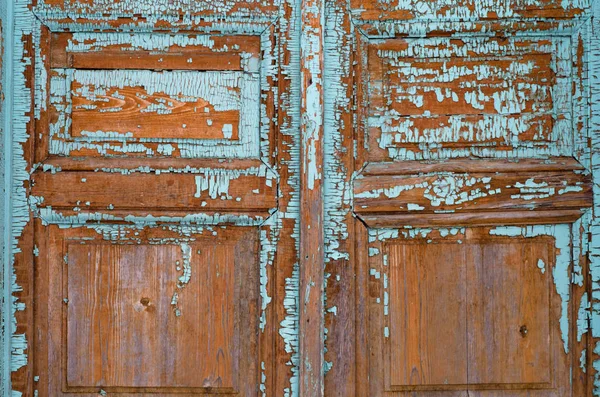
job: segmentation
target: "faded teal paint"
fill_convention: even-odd
[[[24,304],[14,297],[13,293],[20,290],[13,266],[15,253],[19,252],[18,239],[29,219],[29,214],[26,196],[25,183],[29,178],[22,144],[28,139],[27,124],[31,120],[28,114],[32,99],[25,80],[25,68],[33,63],[33,57],[24,46],[22,36],[30,34],[39,29],[39,24],[28,10],[29,0],[16,0],[3,6],[3,23],[7,24],[7,34],[5,38],[5,50],[3,58],[3,85],[5,93],[3,128],[4,138],[3,158],[4,172],[4,252],[3,261],[4,265],[2,285],[3,295],[1,334],[3,338],[3,361],[1,378],[3,395],[20,396],[18,392],[11,391],[10,372],[16,371],[27,363],[27,354],[28,342],[24,334],[17,333],[15,313],[25,309]]]
[[[485,102],[493,104],[498,114],[492,115],[483,115],[481,120],[475,122],[467,121],[463,115],[450,116],[450,124],[428,129],[422,131],[415,127],[412,118],[404,118],[398,112],[383,105],[377,108],[378,116],[369,116],[367,125],[382,131],[378,143],[380,148],[388,151],[390,158],[402,160],[414,160],[468,157],[472,155],[480,157],[536,157],[570,155],[573,140],[571,124],[570,101],[571,79],[570,75],[571,59],[571,40],[562,33],[549,37],[547,32],[538,35],[534,32],[523,37],[507,37],[508,44],[500,47],[497,42],[483,32],[475,34],[465,33],[453,34],[451,38],[427,37],[410,37],[404,40],[408,48],[400,50],[378,50],[378,56],[386,60],[390,67],[397,69],[398,77],[405,82],[415,82],[423,77],[423,70],[412,67],[407,60],[413,57],[424,59],[431,57],[469,57],[473,54],[500,56],[520,54],[519,44],[529,40],[550,40],[551,44],[539,44],[535,49],[554,54],[551,67],[557,74],[556,82],[551,90],[541,85],[533,86],[537,95],[552,96],[555,115],[561,114],[554,125],[551,139],[557,143],[550,145],[546,142],[520,141],[519,134],[534,127],[535,118],[525,114],[517,120],[506,115],[521,112],[529,98],[511,88],[504,91],[498,91],[492,96],[486,96],[476,85],[460,96],[449,88],[430,88],[423,91],[436,94],[437,100],[451,99],[455,102],[462,100],[476,109],[482,109]],[[493,73],[506,74],[505,78],[509,79],[535,66],[530,63],[513,65],[509,71],[496,70],[490,65],[476,65],[472,68],[462,67],[445,67],[440,71],[431,69],[427,72],[433,76],[428,82],[453,82],[462,76],[471,75],[482,81]],[[399,87],[394,87],[395,95],[417,107],[423,107],[423,95],[417,92],[414,85],[404,91]],[[462,138],[474,143],[465,148],[445,148],[443,143],[458,142]],[[501,138],[511,150],[497,150],[488,140]],[[397,147],[399,143],[418,144],[419,150]],[[383,41],[372,35],[368,38],[369,44],[377,44]],[[394,26],[400,30],[407,26],[398,21]],[[394,36],[389,31],[384,36]],[[386,98],[390,103],[395,98]],[[456,22],[457,28],[462,23]]]
[[[245,73],[239,75],[240,79],[250,80],[252,90],[242,90],[243,96],[235,100],[237,105],[249,107],[247,122],[239,128],[249,139],[250,152],[243,148],[238,155],[228,152],[215,150],[209,141],[204,149],[189,148],[190,155],[183,157],[248,157],[261,158],[267,163],[272,162],[272,156],[269,152],[270,126],[275,120],[263,117],[259,120],[258,113],[259,108],[257,100],[261,95],[257,88],[259,84],[258,76],[260,75],[260,88],[263,95],[271,89],[273,82],[267,82],[267,78],[274,79],[279,72],[277,65],[279,58],[274,44],[270,42],[269,35],[265,33],[261,37],[261,47],[266,59],[258,63],[250,57],[245,57],[243,64]],[[260,226],[266,221],[262,217],[224,214],[207,215],[202,213],[193,213],[182,217],[150,216],[114,216],[107,212],[84,213],[66,216],[49,208],[37,208],[43,201],[42,197],[32,197],[30,201],[31,208],[37,216],[41,218],[44,224],[57,224],[60,228],[83,227],[93,227],[107,238],[121,237],[121,233],[115,228],[96,223],[107,221],[124,221],[135,227],[154,227],[167,224],[178,224],[185,230],[198,232],[204,229],[211,230],[212,225],[221,227],[221,225]],[[264,312],[271,299],[267,294],[266,266],[272,266],[282,217],[298,219],[297,200],[287,213],[270,217],[265,225],[270,231],[267,235],[261,234],[261,282],[262,314],[261,318],[265,321]],[[182,169],[153,169],[149,167],[141,167],[133,169],[98,169],[97,172],[115,172],[127,174],[134,172],[152,172],[158,174],[162,172],[178,172],[205,175],[215,175],[228,180],[243,175],[257,175],[264,179],[267,186],[277,186],[279,177],[266,165],[255,168],[235,170],[196,169],[188,166]],[[297,327],[296,301],[297,293],[297,271],[288,281],[288,295],[285,301],[285,307],[289,314],[287,319],[282,323],[280,332],[289,351],[293,353],[290,365],[294,374],[297,370],[297,335],[295,331]],[[238,24],[233,20],[231,24],[219,21],[213,26],[220,26],[223,32],[251,34],[257,34],[265,30],[253,21],[245,21]],[[298,132],[299,114],[291,114],[289,121],[282,128],[283,133],[294,136],[295,144],[299,144]],[[157,48],[157,44],[166,40],[164,35],[154,35],[151,40],[144,42],[138,33],[132,33],[132,37],[140,37],[141,40],[131,39],[143,48]],[[106,34],[75,33],[76,38],[84,40],[91,35],[101,36],[108,40],[121,39],[129,34],[116,33]],[[227,183],[216,179],[208,183],[210,189],[227,192]],[[163,142],[159,147],[158,154],[169,155],[175,150],[172,142]],[[144,152],[146,149],[135,143],[122,148],[121,153]],[[297,382],[293,377],[290,381],[290,388],[285,391],[286,395],[297,396]],[[93,78],[97,73],[76,71],[77,77],[84,80]],[[61,168],[43,164],[43,170],[51,173],[61,172]],[[60,83],[56,80],[50,95],[55,96],[61,92]],[[210,92],[215,95],[215,100],[223,100],[228,92]],[[45,97],[44,86],[36,86],[36,94],[41,98]],[[215,74],[211,81],[224,78],[235,73]],[[184,263],[182,278],[189,279],[191,269],[186,268]],[[3,385],[9,382],[10,368],[6,368],[7,377],[2,377]],[[88,141],[92,138],[100,140],[95,131],[88,134]],[[44,19],[58,16],[46,14],[40,9],[40,14]],[[70,28],[85,29],[84,25],[71,24]],[[260,104],[261,115],[266,113],[266,109],[263,104]],[[292,65],[286,72],[289,75],[295,73]],[[56,129],[68,124],[67,120],[61,121],[65,124],[52,127]],[[144,73],[132,72],[130,77],[139,76]],[[51,22],[55,28],[60,29],[62,25]],[[180,148],[189,141],[177,142]],[[30,13],[23,9],[21,13],[30,17]],[[181,94],[183,89],[175,89],[174,92]],[[205,22],[208,18],[203,17],[197,21]],[[297,89],[297,77],[292,75],[295,83]],[[43,74],[43,69],[39,68],[37,74]],[[21,364],[27,358],[22,355]],[[261,390],[266,391],[263,383]],[[296,31],[299,26],[294,23]],[[261,67],[259,75],[257,67]],[[211,234],[217,233],[216,228]],[[156,241],[161,244],[166,241]],[[186,243],[181,243],[183,249]],[[175,40],[180,39],[178,35]]]
[[[327,85],[326,89],[330,95],[326,97],[325,129],[332,134],[326,138],[325,144],[331,173],[329,177],[325,174],[326,184],[325,190],[326,198],[326,204],[330,210],[326,215],[329,221],[325,222],[329,230],[327,245],[327,260],[346,258],[349,254],[339,249],[340,242],[347,238],[347,231],[343,222],[345,216],[349,215],[350,192],[342,174],[339,169],[340,164],[333,154],[336,150],[341,149],[339,128],[340,114],[335,107],[347,99],[344,92],[348,88],[343,85],[339,78],[348,67],[347,60],[351,57],[325,57],[326,65],[330,65],[330,75],[326,70],[326,75],[332,78],[332,83]],[[233,16],[226,22],[222,22],[218,16],[202,17],[190,15],[189,11],[204,7],[212,11],[227,12],[234,2],[229,1],[222,1],[222,5],[217,6],[201,3],[186,1],[167,2],[162,0],[157,2],[144,0],[140,1],[122,1],[114,13],[101,17],[106,21],[114,20],[119,17],[127,14],[133,10],[140,14],[157,13],[164,10],[170,10],[171,5],[184,11],[181,22],[179,15],[174,15],[149,18],[145,25],[128,27],[134,30],[152,29],[153,24],[159,21],[169,20],[178,29],[196,26],[203,22],[211,22],[210,27],[200,29],[209,30],[219,28],[222,32],[245,33],[255,34],[263,31],[265,26],[277,17],[276,13],[272,15],[254,15],[256,24],[247,24],[247,16],[243,11]],[[225,223],[260,225],[263,219],[244,219],[222,215],[207,217],[202,214],[197,214],[181,218],[157,217],[126,217],[121,219],[141,225],[156,225],[160,222],[180,222],[185,224],[218,225]],[[286,308],[288,316],[281,326],[280,332],[290,352],[295,353],[297,349],[297,334],[293,334],[297,322],[297,302],[295,298],[297,294],[297,271],[288,279],[288,285],[286,297]],[[40,210],[40,215],[46,222],[57,223],[64,227],[70,227],[83,223],[118,219],[104,213],[91,214],[72,217],[65,217],[49,210]],[[102,27],[102,22],[94,26],[78,25],[74,24],[68,25],[54,21],[67,15],[81,13],[94,12],[93,5],[70,9],[64,13],[55,13],[50,11],[41,4],[37,10],[39,16],[57,30],[62,30],[70,26],[79,29],[86,29]],[[426,26],[420,21],[403,26],[385,21],[381,22],[377,20],[375,24],[383,35],[392,35],[396,33],[409,31],[413,34],[421,34],[427,29],[451,25],[443,22],[434,22]],[[335,25],[338,20],[340,10],[332,10],[326,21],[332,34],[325,44],[325,50],[330,49],[332,54],[337,41],[341,39],[344,33],[340,27]],[[505,6],[506,2],[491,0],[486,0],[479,3],[475,13],[486,12],[490,9],[496,11],[500,10],[502,15],[509,16],[512,11]],[[292,218],[298,221],[298,214],[297,210],[298,198],[294,197],[292,204],[286,211],[269,218],[268,223],[279,224],[282,218]],[[382,231],[376,233],[378,239],[385,235],[427,236],[431,229],[413,229],[411,230]],[[291,121],[284,121],[282,128],[282,134],[293,135],[295,140],[300,140],[294,131],[299,119],[299,114],[293,114]],[[268,161],[269,152],[264,149],[267,141],[265,126],[273,120],[261,119],[261,156]],[[406,0],[402,6],[407,7],[418,7],[421,16],[425,18],[437,10]],[[598,240],[600,235],[596,218],[594,218],[594,232],[592,236],[593,247],[592,256],[600,247]],[[266,293],[266,287],[268,280],[263,278],[263,270],[261,266],[261,295],[263,299],[263,305],[271,299]],[[261,67],[261,87],[265,87],[264,79],[270,72],[265,75],[262,71],[273,69],[269,62],[262,62]],[[598,312],[597,308],[593,310],[592,322],[594,334],[600,333],[600,326],[595,326],[598,322]],[[6,131],[12,131],[12,119],[5,117],[5,137],[10,141],[13,136]],[[169,155],[172,150],[171,143],[163,143],[159,154]],[[462,18],[472,14],[466,10],[453,10],[453,17]],[[278,238],[271,234],[262,245],[273,247],[272,242]],[[14,5],[0,4],[0,15],[6,18],[5,8],[10,8]],[[293,354],[290,365],[295,374],[298,356]],[[295,395],[297,390],[293,380],[290,389],[285,391],[287,395]],[[596,275],[600,273],[597,259],[593,264],[592,274]],[[473,26],[471,22],[453,23],[453,26],[469,27]],[[295,92],[292,98],[283,98],[289,106],[297,100]],[[522,152],[515,155],[532,156],[532,152],[526,147]],[[264,45],[272,52],[273,60],[277,58],[272,45]],[[290,79],[295,73],[292,67],[285,71]],[[126,151],[144,150],[132,144]],[[14,130],[18,130],[24,123],[23,119],[19,119],[20,124],[15,124]],[[16,111],[27,109],[23,103],[19,103]],[[598,293],[597,282],[599,278],[595,278],[594,291],[593,295]],[[298,29],[294,18],[291,28],[297,33]],[[94,4],[113,5],[114,2],[107,3],[102,0]],[[25,3],[21,0],[17,0],[14,6],[19,7]],[[43,96],[41,83],[36,92]],[[591,137],[597,145],[598,138],[597,134]],[[562,272],[559,278],[560,283],[565,283]],[[292,43],[284,43],[294,45],[299,44],[295,37]],[[7,49],[11,55],[5,59],[13,59],[13,52]],[[11,188],[14,180],[9,178],[8,184]],[[600,163],[597,158],[592,161],[596,166]],[[7,108],[7,114],[14,114],[12,109]],[[261,264],[269,263],[269,259],[261,260]],[[296,222],[296,232],[294,236],[297,243],[298,237]],[[297,60],[298,54],[293,52],[292,57]],[[121,170],[103,170],[113,172],[124,172]],[[19,203],[17,196],[15,203],[19,206],[25,203]],[[296,171],[297,164],[292,164],[292,169]],[[297,174],[292,177],[292,181],[297,181]],[[15,140],[22,139],[22,136],[16,135]],[[6,150],[10,150],[12,143],[6,146]],[[36,198],[32,198],[32,203],[35,207]],[[6,163],[10,164],[10,158],[5,158]],[[3,84],[8,93],[10,87]],[[20,183],[27,178],[15,180]],[[61,172],[57,168],[50,172]],[[19,53],[16,63],[23,54]],[[18,191],[15,195],[19,196],[22,192]],[[7,199],[7,205],[13,202]],[[5,216],[11,212],[5,210]],[[595,363],[596,367],[600,367],[600,363]],[[260,20],[264,21],[263,25],[259,24]],[[597,303],[592,296],[590,300]],[[458,157],[466,154],[458,153]],[[420,210],[414,206],[412,210]],[[9,41],[13,42],[12,34]],[[39,110],[36,106],[36,116]],[[593,112],[597,116],[600,112]],[[20,10],[25,14],[25,9]],[[10,67],[4,66],[5,70]],[[4,374],[6,369],[2,368]],[[9,252],[8,257],[12,258]],[[109,27],[108,22],[105,27]],[[18,39],[15,34],[14,39]],[[136,172],[146,172],[141,170]],[[548,154],[539,152],[543,155]]]
[[[260,158],[260,127],[259,108],[260,90],[258,73],[230,72],[164,71],[158,72],[147,70],[89,70],[53,69],[57,76],[51,77],[50,92],[50,104],[57,109],[59,115],[57,121],[50,125],[50,154],[69,156],[72,150],[91,149],[104,156],[109,151],[125,153],[144,153],[149,156],[156,154],[143,143],[154,142],[165,144],[176,144],[181,152],[181,158]],[[199,97],[210,103],[216,111],[235,110],[241,112],[238,128],[240,135],[239,140],[220,139],[194,139],[142,138],[134,139],[134,131],[81,131],[82,136],[74,138],[70,137],[72,106],[71,98],[73,93],[91,100],[97,100],[110,89],[126,87],[142,87],[148,95],[159,93],[166,94],[184,102],[195,102]],[[74,93],[69,88],[74,80],[83,86]],[[161,48],[162,38],[158,35],[148,37],[157,41],[156,47]],[[158,105],[146,111],[166,112]],[[111,108],[117,113],[123,109]]]
[[[0,395],[8,395],[10,388],[10,338],[11,332],[9,326],[13,314],[11,304],[11,277],[13,272],[11,265],[11,253],[10,249],[11,243],[9,230],[11,230],[10,211],[11,202],[10,195],[12,179],[10,175],[10,162],[6,160],[11,156],[10,114],[12,113],[11,101],[7,100],[11,95],[11,89],[12,69],[12,40],[13,33],[12,18],[12,5],[5,1],[0,3],[0,57],[2,61],[0,72],[0,137],[2,144],[0,152],[0,184],[2,188],[3,201],[0,207],[0,231],[2,235],[0,242],[0,253],[2,260],[0,271],[0,364]]]
[[[590,102],[589,125],[591,148],[591,153],[588,164],[591,164],[593,182],[594,205],[590,222],[589,244],[590,276],[592,285],[591,289],[589,319],[591,334],[594,338],[600,338],[600,37],[600,1],[595,1],[593,7],[593,15],[590,30],[587,55],[588,63],[588,84],[590,92]],[[600,396],[600,359],[593,361],[594,375],[594,396]],[[593,353],[598,357],[600,353],[600,342],[596,342]]]

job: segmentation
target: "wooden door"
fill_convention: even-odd
[[[17,0],[0,2],[2,173],[4,205],[0,209],[3,260],[0,333],[0,396],[218,396],[574,397],[598,395],[600,256],[598,206],[600,47],[597,7],[589,0],[400,1],[388,0],[189,1],[177,0]]]
[[[592,396],[597,352],[588,321],[594,318],[594,287],[597,243],[593,236],[597,221],[592,210],[592,171],[597,165],[597,126],[590,117],[598,100],[596,82],[597,26],[589,2],[521,1],[331,1],[326,6],[325,61],[325,138],[326,188],[324,193],[326,246],[326,355],[325,395],[347,396],[450,396],[455,397]]]
[[[15,237],[11,315],[14,320],[11,362],[5,367],[10,379],[3,376],[2,395],[40,396],[85,396],[298,395],[298,253],[300,174],[300,117],[295,105],[300,103],[299,6],[275,1],[256,2],[102,1],[42,0],[33,2],[19,1],[3,5],[2,21],[11,25],[6,41],[11,53],[10,93],[14,158],[13,233]]]

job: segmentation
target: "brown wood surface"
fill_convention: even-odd
[[[592,291],[587,248],[591,199],[590,155],[587,51],[589,3],[504,1],[480,8],[471,0],[453,3],[428,1],[226,2],[173,2],[156,8],[147,1],[45,0],[43,8],[34,6],[36,31],[20,37],[24,52],[13,61],[23,67],[31,108],[18,116],[29,137],[16,150],[27,164],[22,188],[33,211],[20,221],[14,260],[16,284],[15,334],[25,337],[27,361],[11,374],[12,388],[24,396],[165,395],[468,397],[591,397],[595,339],[578,322],[587,321],[586,302]],[[129,86],[86,97],[79,82],[72,82],[73,114],[53,143],[49,135],[60,114],[49,99],[51,81],[65,68],[87,72],[226,73],[261,79],[257,96],[244,104],[260,112],[260,128],[238,128],[242,110],[217,111],[203,99],[145,92],[143,87]],[[562,314],[553,273],[558,252],[551,237],[496,237],[489,234],[495,226],[571,225],[567,353],[559,324]],[[241,156],[214,156],[208,146],[190,152],[181,139],[240,142],[246,133],[261,137],[260,148]],[[211,45],[173,45],[157,52],[134,46],[134,36],[210,36]],[[89,148],[87,130],[131,133],[132,137]],[[437,183],[462,178],[467,200],[450,202]],[[191,279],[182,284],[182,243],[192,247]],[[100,31],[106,38],[80,40],[76,31]],[[130,45],[110,43],[117,34],[132,37]],[[169,101],[165,114],[142,111]],[[467,100],[474,86],[481,99],[479,105]],[[163,152],[161,139],[174,140],[171,151]],[[237,174],[267,164],[261,173]],[[479,192],[500,188],[500,192],[479,197]],[[106,112],[125,105],[126,112]],[[254,226],[235,225],[238,219]]]
[[[72,33],[52,33],[51,38],[51,51],[50,67],[55,68],[98,69],[99,64],[105,69],[148,69],[159,70],[163,69],[188,70],[242,70],[242,54],[250,54],[258,60],[260,49],[260,41],[258,36],[210,36],[211,47],[199,45],[169,46],[165,51],[151,51],[135,47],[132,43],[123,45],[78,40]],[[154,33],[163,39],[174,36],[163,33]],[[195,38],[199,35],[187,34],[188,38]],[[87,50],[76,50],[77,46],[82,46]],[[133,41],[135,34],[129,34]]]
[[[277,180],[255,175],[236,175],[236,171],[219,173],[217,167],[207,172],[194,174],[146,173],[133,173],[129,175],[95,172],[61,172],[54,174],[47,172],[34,173],[32,195],[44,198],[42,205],[60,208],[71,208],[78,207],[89,210],[106,209],[126,210],[139,208],[184,210],[189,209],[208,211],[220,210],[225,211],[230,210],[263,211],[277,207]]]
[[[155,15],[130,15],[123,4],[80,4],[86,11],[78,19],[76,2],[47,1],[45,10],[37,10],[44,24],[56,17],[71,25],[73,33],[53,32],[42,24],[38,65],[49,76],[44,92],[30,65],[27,77],[39,116],[31,123],[25,151],[32,176],[25,187],[39,207],[19,242],[24,251],[17,257],[18,283],[24,289],[16,294],[28,309],[18,313],[18,332],[26,334],[28,361],[14,376],[14,389],[28,396],[154,395],[158,396],[277,395],[297,393],[298,347],[297,275],[299,217],[297,199],[300,190],[297,180],[299,118],[294,104],[288,103],[297,78],[290,78],[298,68],[296,47],[287,43],[297,34],[288,28],[299,7],[292,3],[239,3],[220,6],[208,2],[183,5],[181,10],[199,17],[176,34],[169,28],[183,24],[166,15],[178,7],[172,3]],[[220,105],[197,98],[146,92],[144,87],[117,84],[92,94],[76,79],[68,89],[74,106],[71,120],[56,126],[60,114],[50,102],[50,82],[64,72],[64,67],[75,71],[73,75],[109,73],[118,78],[138,70],[156,76],[177,73],[184,77],[210,74],[216,84],[228,75],[251,81],[252,98],[233,85],[217,101],[230,100],[231,110],[218,110]],[[82,39],[101,18],[109,10],[121,13],[94,39]],[[80,143],[97,139],[82,131],[131,131],[131,137],[103,137],[94,149]],[[145,50],[146,40],[191,42],[200,37],[197,45],[171,45],[159,51]],[[183,286],[182,243],[190,246],[192,277]],[[256,125],[242,125],[243,108],[253,112]],[[232,30],[214,18],[229,15],[237,21]],[[66,134],[53,141],[49,137],[52,125]],[[162,102],[169,108],[164,112],[146,112]],[[25,42],[29,54],[35,54],[32,36]],[[73,148],[56,156],[56,145]],[[70,17],[50,13],[68,8]],[[197,145],[194,141],[210,139],[216,142]],[[220,145],[226,148],[217,156],[214,148]],[[121,107],[127,110],[118,114],[109,110]],[[255,147],[245,142],[252,135]],[[87,14],[96,6],[100,14]]]
[[[389,375],[389,388],[407,386],[431,386],[467,384],[469,365],[467,343],[468,322],[467,303],[467,268],[464,247],[457,245],[441,245],[430,247],[415,244],[399,245],[390,244],[388,250],[389,272],[381,277],[389,277],[389,290],[384,291],[384,316],[389,316],[389,356],[385,358]],[[385,294],[390,295],[386,300]]]
[[[38,368],[49,376],[47,395],[61,395],[60,391],[82,395],[96,395],[98,391],[130,393],[151,392],[174,396],[180,393],[214,393],[225,392],[246,394],[255,389],[258,378],[258,274],[253,271],[258,261],[258,234],[256,228],[232,228],[227,230],[183,236],[178,233],[150,228],[138,230],[114,226],[117,237],[109,238],[89,229],[62,229],[52,225],[40,236],[46,250],[39,260],[49,265],[39,270],[40,290],[49,292],[47,298],[39,301],[41,320],[46,316],[48,323],[40,322],[42,333],[48,335],[48,341],[40,344],[41,351],[47,350],[47,362],[40,354]]]
[[[453,3],[442,3],[428,2],[425,6],[419,6],[416,1],[403,2],[397,1],[369,0],[371,1],[352,0],[350,7],[360,19],[369,20],[383,20],[387,19],[398,20],[409,20],[417,18],[424,14],[436,17],[443,18],[450,14],[457,13],[464,16],[465,10],[467,15],[475,19],[493,19],[507,17],[500,13],[500,7],[493,8],[477,7],[476,0],[463,0]],[[515,17],[528,18],[537,18],[541,17],[552,18],[560,18],[571,17],[582,14],[585,10],[585,5],[581,7],[563,3],[557,0],[543,0],[539,2],[522,2],[513,0],[500,3],[503,7],[513,12]]]
[[[327,356],[332,358],[332,367],[325,377],[325,395],[363,396],[490,397],[592,396],[589,337],[585,330],[585,299],[590,287],[587,255],[578,250],[589,230],[589,208],[593,205],[589,157],[585,69],[587,28],[571,17],[589,12],[589,4],[496,2],[492,8],[470,2],[416,2],[352,1],[348,4],[333,0],[329,6],[331,42],[327,56],[335,59],[330,63],[331,91],[339,94],[338,82],[353,91],[343,99],[325,97],[333,103],[331,141],[336,143],[353,136],[354,151],[349,162],[343,149],[326,153],[326,162],[340,167],[329,172],[329,183],[342,190],[344,177],[352,176],[352,209],[356,219],[348,230],[336,224],[347,236],[329,230],[325,242],[353,246],[326,264],[332,273],[326,286],[326,299],[338,305],[354,298],[355,312],[339,312],[326,323],[328,336],[354,331],[354,349],[326,340]],[[568,309],[563,313],[553,266],[559,252],[552,237],[491,237],[492,227],[573,224],[579,232],[572,235],[574,277]],[[355,280],[353,285],[339,286],[348,262],[354,262]],[[564,40],[553,31],[571,25],[579,41]],[[566,313],[569,332],[566,351],[559,323]],[[325,211],[343,214],[345,201]],[[349,112],[356,116],[352,121],[339,121]],[[546,264],[544,274],[537,265],[539,258]],[[511,35],[516,32],[535,32],[533,36]],[[349,14],[353,25],[342,23]],[[354,359],[354,369],[343,366]],[[541,187],[550,188],[544,196]]]
[[[453,152],[465,151],[460,158],[474,150],[476,154],[497,151],[508,151],[534,147],[550,149],[566,144],[559,136],[569,129],[572,110],[569,105],[570,66],[568,58],[560,51],[566,44],[559,38],[498,38],[464,37],[450,38],[433,36],[420,39],[415,38],[380,40],[360,38],[365,54],[362,61],[369,72],[361,76],[368,99],[365,99],[368,149],[368,156],[373,162],[397,157],[396,152],[407,151],[417,157],[434,158],[449,156]]]
[[[300,272],[299,285],[299,395],[323,397],[324,389],[323,379],[324,371],[324,304],[323,295],[324,273],[323,186],[323,127],[324,117],[323,44],[324,27],[322,23],[324,3],[317,0],[301,0],[301,9],[302,33],[300,39],[307,45],[301,45],[300,60],[301,86],[300,109],[303,118],[300,128],[301,143],[300,162],[300,215],[301,219],[299,261]]]
[[[381,254],[368,257],[368,308],[366,312],[367,341],[370,357],[368,362],[370,378],[369,386],[371,395],[450,396],[476,396],[569,396],[569,355],[564,352],[558,320],[561,314],[561,300],[553,285],[553,270],[554,242],[548,237],[526,238],[488,237],[486,229],[467,229],[449,238],[433,235],[409,239],[399,238],[371,242],[367,248],[381,250]],[[543,273],[539,263],[540,259],[544,262]]]
[[[354,184],[355,212],[359,214],[383,214],[387,213],[400,214],[412,213],[427,214],[436,212],[471,213],[490,211],[563,210],[589,208],[592,204],[591,178],[583,174],[567,171],[522,173],[518,166],[503,173],[498,172],[490,173],[467,172],[461,173],[443,172],[414,175],[375,176],[356,179]]]
[[[236,262],[256,251],[249,238],[250,250],[235,253],[235,240],[227,244],[212,244],[208,241],[167,245],[154,245],[144,244],[130,245],[86,243],[67,243],[65,254],[69,260],[62,272],[65,278],[67,306],[66,315],[66,374],[68,387],[120,386],[141,387],[206,387],[218,389],[236,388],[239,374],[239,337],[236,333],[235,324],[239,309],[235,305],[234,298],[237,294],[235,280]],[[186,271],[185,266],[190,266],[190,282],[179,281]],[[190,250],[190,259],[185,258],[185,248]],[[105,357],[113,357],[107,362]]]
[[[565,379],[561,372],[553,374],[552,361],[552,349],[551,344],[561,344],[550,331],[557,326],[556,315],[561,312],[554,307],[556,303],[552,280],[554,248],[551,241],[540,239],[530,239],[530,241],[509,241],[467,245],[465,262],[470,265],[467,273],[468,309],[468,357],[469,367],[468,384],[488,384],[519,385],[523,388],[543,387],[554,381],[553,377]],[[543,268],[538,267],[542,260]]]
[[[103,90],[102,94],[96,94],[95,87],[73,82],[71,88],[71,97],[73,109],[71,116],[72,122],[70,134],[74,137],[81,137],[97,131],[111,131],[125,136],[130,135],[135,138],[174,138],[197,139],[220,139],[237,140],[240,115],[240,109],[235,110],[217,111],[214,105],[202,98],[187,98],[180,96],[173,96],[163,93],[148,93],[143,87],[120,87]],[[225,133],[227,125],[229,133]]]

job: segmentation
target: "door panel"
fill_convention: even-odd
[[[267,30],[262,36],[222,36],[155,33],[52,33],[50,40],[50,76],[49,133],[43,139],[51,155],[90,156],[122,155],[183,157],[188,158],[245,158],[258,157],[260,150],[260,131],[269,134],[268,126],[261,125],[260,109],[272,95],[269,84],[261,86],[261,44],[268,40],[271,32]]]
[[[325,212],[336,226],[326,230],[327,259],[326,360],[332,364],[324,379],[327,395],[495,397],[592,395],[589,360],[591,336],[584,331],[590,281],[585,253],[592,217],[591,130],[588,120],[587,50],[590,32],[588,3],[459,2],[455,4],[431,1],[412,2],[352,1],[348,4],[331,0],[326,13],[328,28],[324,43],[331,90],[325,92],[326,113],[333,116],[325,128],[327,175],[332,186],[324,197]],[[342,118],[349,108],[354,110],[354,121]]]
[[[32,247],[32,293],[30,356],[15,374],[13,384],[25,395],[49,396],[226,395],[298,395],[298,313],[296,299],[298,288],[299,119],[292,100],[299,86],[297,48],[287,43],[297,34],[296,4],[227,2],[220,4],[194,3],[158,5],[154,3],[47,1],[21,12],[39,32],[32,41],[36,56],[26,81],[33,87],[31,138],[27,143],[28,160],[27,199],[32,218],[21,239]]]
[[[98,226],[94,229],[47,227],[47,255],[40,256],[40,262],[49,264],[39,272],[40,288],[49,292],[47,299],[41,299],[37,306],[52,319],[45,330],[49,338],[45,346],[48,350],[47,368],[39,368],[49,376],[48,390],[40,389],[46,395],[93,395],[97,395],[99,387],[107,393],[139,392],[160,393],[165,396],[174,393],[248,393],[255,389],[258,378],[258,364],[259,274],[255,271],[259,266],[259,231],[255,228],[237,227],[224,230],[195,228],[166,230],[154,228],[118,226]]]
[[[434,391],[446,391],[448,395],[461,395],[460,390],[468,390],[470,395],[485,396],[517,395],[562,396],[570,394],[570,344],[567,330],[561,325],[569,318],[572,307],[568,300],[569,294],[556,278],[569,275],[568,259],[570,252],[568,245],[569,225],[561,225],[557,231],[565,234],[552,238],[553,229],[544,226],[528,231],[517,226],[510,230],[522,232],[524,236],[510,237],[505,228],[485,228],[423,229],[411,232],[400,229],[362,229],[368,242],[368,307],[367,320],[369,349],[371,353],[369,374],[371,394],[378,395],[389,393],[396,395],[428,395]]]

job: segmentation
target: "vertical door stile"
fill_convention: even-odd
[[[300,216],[300,283],[299,287],[300,323],[299,327],[300,351],[300,380],[299,391],[301,396],[323,396],[323,339],[324,335],[323,312],[324,253],[323,218],[323,83],[322,76],[323,54],[323,2],[319,0],[303,0],[301,6],[301,57],[300,61],[301,73],[301,144],[300,165],[301,169]]]

